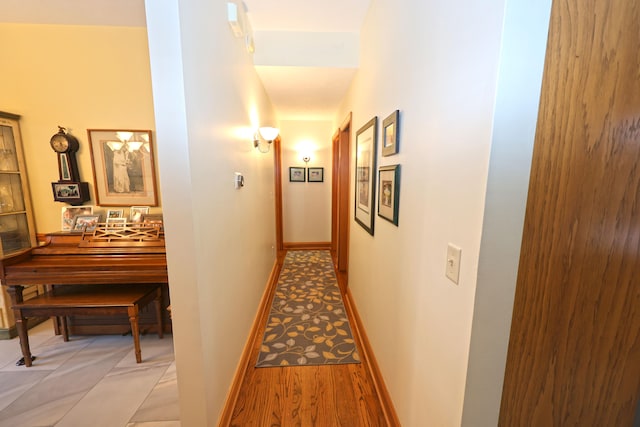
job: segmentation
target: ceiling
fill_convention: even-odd
[[[257,71],[281,120],[294,119],[333,120],[358,66],[337,67],[329,59],[326,64],[300,65],[271,63],[267,66],[256,66]],[[301,0],[244,0],[256,43],[256,49],[260,49],[260,38],[271,32],[289,32],[294,39],[297,33],[359,33],[363,21],[371,0],[325,0],[321,1]],[[144,0],[2,0],[1,22],[84,25],[146,26],[144,7]]]

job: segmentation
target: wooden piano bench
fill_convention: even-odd
[[[13,306],[25,366],[31,366],[32,360],[28,339],[28,331],[26,327],[26,318],[34,316],[47,317],[52,316],[59,317],[64,341],[69,341],[66,316],[77,315],[108,315],[124,313],[128,315],[130,321],[137,363],[142,363],[138,323],[139,310],[154,300],[156,314],[158,333],[159,338],[163,338],[162,295],[161,285],[124,285],[66,285],[58,286],[52,291],[20,303]]]

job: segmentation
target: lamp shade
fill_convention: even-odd
[[[262,138],[268,141],[273,141],[277,137],[279,133],[279,129],[278,128],[270,127],[260,127],[259,130],[260,134]]]

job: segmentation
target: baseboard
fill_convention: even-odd
[[[331,250],[331,242],[284,242],[283,245],[284,249],[289,250]]]
[[[17,329],[15,325],[14,325],[9,328],[0,328],[0,340],[7,340],[15,338],[18,334]],[[29,318],[27,324],[29,329],[47,320],[49,317],[35,317],[33,318]]]
[[[245,345],[240,361],[238,365],[224,406],[222,411],[218,425],[221,426],[226,426],[230,425],[234,409],[236,405],[245,376],[246,378],[253,347],[261,342],[262,338],[260,332],[264,325],[263,319],[265,319],[271,307],[271,302],[274,296],[279,275],[282,264],[281,259],[279,255],[274,264],[258,308],[249,337]]]
[[[380,370],[376,360],[369,340],[364,330],[360,316],[355,306],[350,290],[347,288],[344,300],[344,304],[348,306],[348,310],[352,315],[354,321],[353,332],[358,335],[361,344],[363,348],[362,351],[364,353],[362,362],[366,364],[371,376],[385,417],[386,425],[390,427],[401,426],[400,422],[385,384]]]

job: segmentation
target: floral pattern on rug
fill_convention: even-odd
[[[329,251],[314,250],[312,251],[288,251],[282,267],[267,323],[263,341],[258,358],[257,367],[361,363],[355,344],[336,278],[333,264]]]

